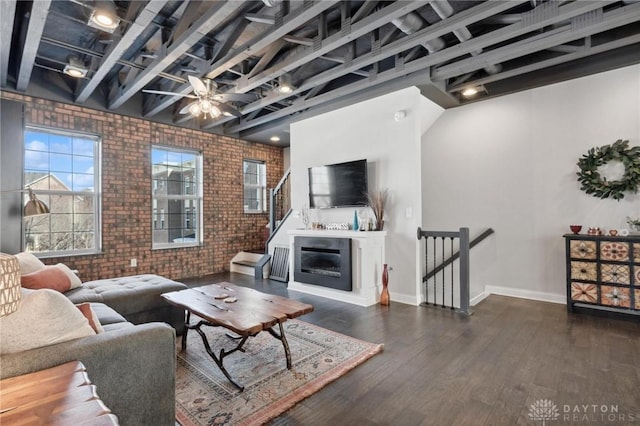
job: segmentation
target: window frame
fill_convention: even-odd
[[[242,169],[243,194],[242,201],[244,214],[264,214],[268,212],[267,182],[267,172],[266,161],[262,160],[253,159],[243,158]],[[262,176],[264,180],[264,184],[247,184],[246,182],[245,163],[252,163],[263,167],[264,172],[264,176]],[[260,192],[262,209],[249,209],[245,207],[245,192],[247,188],[258,189],[263,189]]]
[[[50,201],[46,205],[51,208],[50,197],[58,195],[84,197],[90,197],[94,199],[93,205],[94,233],[94,248],[88,249],[36,251],[31,253],[40,258],[48,258],[89,255],[102,253],[102,139],[101,135],[81,131],[53,128],[29,124],[24,126],[23,132],[24,136],[22,151],[22,175],[21,179],[23,188],[27,188],[31,184],[25,183],[26,157],[27,151],[33,151],[27,149],[26,132],[36,132],[57,135],[66,137],[88,139],[93,141],[94,147],[93,165],[94,169],[93,178],[93,191],[75,191],[45,190],[32,188],[34,194],[41,199],[46,198]],[[21,239],[22,250],[26,252],[27,236],[27,227],[24,220],[30,220],[23,216]],[[51,175],[51,164],[46,172]],[[27,199],[29,195],[23,195],[23,202]],[[51,226],[48,233],[51,234]]]
[[[151,240],[152,250],[162,250],[189,247],[198,247],[203,245],[203,176],[203,156],[202,152],[194,149],[182,148],[157,144],[152,144],[150,153],[151,183],[150,187],[151,191]],[[176,195],[160,194],[159,196],[155,192],[156,189],[164,189],[156,186],[153,171],[155,164],[153,160],[153,154],[154,150],[158,150],[167,151],[171,153],[189,154],[195,156],[195,183],[193,179],[189,180],[189,187],[195,188],[195,195],[184,194]],[[195,201],[197,210],[196,215],[196,221],[191,218],[192,226],[194,221],[198,226],[193,230],[197,240],[191,242],[156,242],[154,234],[156,230],[154,223],[162,223],[162,230],[166,221],[167,210],[158,208],[159,200]],[[186,230],[184,217],[182,217],[180,221],[182,225],[181,229]],[[184,215],[184,204],[181,208],[182,215]],[[163,188],[168,185],[162,185]]]

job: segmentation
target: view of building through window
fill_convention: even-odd
[[[202,201],[201,170],[202,158],[201,154],[191,151],[185,151],[155,146],[152,150],[152,205],[153,248],[160,248],[171,247],[177,245],[196,245],[200,243],[201,236],[201,211]]]
[[[44,254],[92,253],[100,250],[99,190],[100,186],[99,167],[100,138],[94,136],[30,127],[25,132],[23,185],[32,189],[39,199],[49,206],[50,214],[26,217],[24,223],[24,250]],[[28,194],[24,200],[26,204]]]
[[[249,160],[244,160],[243,165],[244,187],[244,200],[243,204],[245,213],[261,213],[265,212],[267,207],[266,198],[266,165],[263,161]]]

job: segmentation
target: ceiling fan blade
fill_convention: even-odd
[[[191,102],[182,108],[179,112],[179,114],[185,114],[189,113],[189,108],[194,104],[198,102],[199,101],[193,101],[195,102]]]
[[[198,97],[194,95],[188,94],[184,94],[172,92],[163,91],[153,90],[144,89],[143,92],[148,93],[164,95],[173,96],[185,97],[190,98],[197,99]]]
[[[255,101],[257,99],[257,95],[253,94],[231,93],[220,93],[212,96],[217,100],[224,102],[232,101],[247,102]]]
[[[218,103],[217,106],[224,115],[225,111],[227,114],[226,115],[230,114],[239,118],[243,117],[242,116],[242,113],[241,113],[236,109],[232,107],[229,105],[222,103]]]
[[[207,87],[206,86],[202,80],[197,77],[190,75],[189,74],[188,79],[189,81],[194,90],[195,95],[203,96],[207,95],[208,91]]]

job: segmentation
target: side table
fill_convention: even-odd
[[[83,364],[77,360],[54,367],[36,372],[0,380],[0,425],[25,425],[29,424],[64,425],[90,425],[95,426],[118,425],[118,419],[104,404],[97,395],[95,385],[91,384]]]

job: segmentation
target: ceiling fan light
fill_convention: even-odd
[[[219,117],[222,113],[219,108],[218,108],[214,105],[212,105],[212,106],[209,113],[213,118],[215,118]]]
[[[211,112],[213,106],[210,101],[209,101],[205,99],[201,101],[200,101],[199,105],[202,112],[206,114]]]
[[[192,103],[188,110],[190,114],[194,116],[198,116],[200,114],[201,110],[200,104],[197,102],[193,102],[195,103]]]

